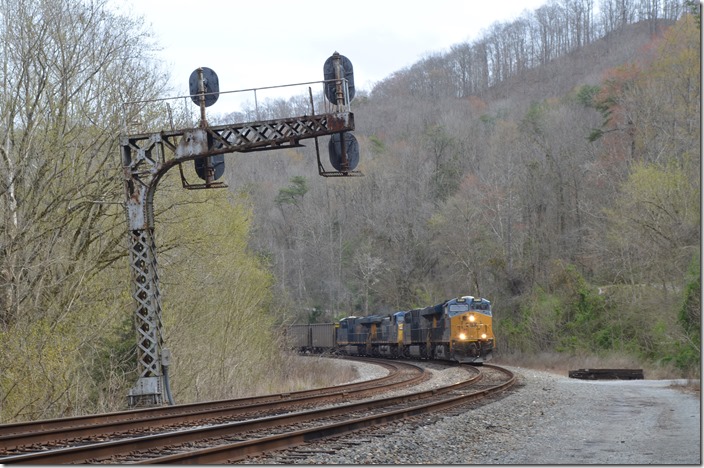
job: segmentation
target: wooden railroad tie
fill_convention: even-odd
[[[642,369],[581,369],[577,370],[571,370],[567,373],[569,378],[573,378],[591,380],[640,380],[644,379],[644,374]]]

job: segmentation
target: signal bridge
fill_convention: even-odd
[[[174,404],[169,387],[168,369],[170,362],[170,353],[164,345],[161,302],[154,232],[155,226],[153,200],[160,179],[173,167],[179,166],[183,187],[189,189],[207,189],[224,187],[224,183],[216,181],[224,172],[223,154],[272,150],[301,146],[300,140],[315,139],[319,175],[328,177],[361,176],[355,169],[360,155],[356,140],[350,132],[354,130],[354,117],[350,109],[350,102],[354,96],[354,81],[351,61],[336,52],[325,62],[323,83],[325,96],[332,105],[332,111],[318,115],[314,113],[312,93],[309,87],[311,114],[270,120],[210,126],[205,117],[205,108],[215,103],[220,93],[217,75],[210,69],[202,67],[194,71],[190,79],[190,97],[200,108],[200,125],[196,128],[121,135],[119,141],[124,177],[129,244],[129,255],[133,284],[132,295],[136,303],[135,322],[137,337],[137,364],[139,377],[135,386],[129,391],[128,400],[130,406],[155,406],[167,403]],[[331,135],[329,145],[330,161],[336,171],[325,170],[320,160],[318,137]],[[186,180],[181,165],[189,161],[194,161],[196,172],[204,183],[192,184]]]

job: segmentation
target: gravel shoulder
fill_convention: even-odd
[[[525,369],[513,368],[522,378],[524,386],[512,395],[494,405],[505,404],[515,409],[521,415],[514,421],[503,418],[512,436],[498,441],[503,447],[498,453],[480,455],[471,463],[572,464],[701,464],[701,408],[700,395],[687,394],[673,387],[676,381],[658,380],[611,381],[586,381]]]
[[[335,443],[338,448],[334,454],[313,455],[299,463],[354,464],[694,464],[701,465],[701,413],[700,394],[688,394],[672,386],[678,382],[665,380],[613,381],[585,381],[536,370],[505,366],[517,373],[519,385],[506,396],[452,416],[429,418],[419,424],[393,424],[379,430],[374,437],[352,435]],[[359,373],[376,372],[364,365],[358,365]]]

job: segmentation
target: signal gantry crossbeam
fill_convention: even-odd
[[[154,233],[155,226],[153,200],[159,180],[173,167],[179,166],[184,189],[225,187],[223,183],[215,181],[222,175],[222,155],[227,153],[272,150],[301,146],[300,140],[315,138],[318,172],[324,177],[360,175],[354,169],[358,160],[358,149],[356,140],[350,132],[354,129],[354,118],[348,107],[354,95],[353,69],[350,60],[336,52],[324,64],[325,96],[333,106],[333,111],[316,115],[313,109],[313,97],[310,89],[311,115],[213,126],[208,125],[205,115],[205,108],[215,103],[219,94],[219,81],[215,72],[203,66],[194,71],[189,79],[190,97],[200,108],[201,119],[199,128],[121,135],[119,140],[124,179],[131,273],[133,281],[133,297],[136,303],[135,326],[137,333],[137,364],[139,379],[128,395],[129,406],[156,406],[164,403],[164,393],[170,404],[174,404],[169,387],[168,371],[170,354],[164,346],[162,331],[162,312]],[[329,145],[331,162],[337,171],[325,171],[321,163],[317,138],[326,135],[334,136]],[[181,165],[188,161],[195,161],[196,171],[205,184],[191,185],[186,182]]]
[[[153,198],[159,180],[169,169],[184,162],[219,154],[280,149],[299,146],[301,140],[355,130],[352,112],[333,113],[224,125],[121,136],[120,142],[123,170],[130,244],[130,262],[133,280],[133,296],[137,305],[135,325],[138,333],[138,347],[137,352],[139,380],[129,394],[130,406],[149,406],[162,404],[162,365],[169,366],[165,359],[168,353],[162,352],[163,340],[162,336],[161,307],[154,235],[154,221]],[[216,182],[206,181],[206,187],[215,186]]]

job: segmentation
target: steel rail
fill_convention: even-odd
[[[66,430],[57,429],[47,433],[55,438],[65,439],[94,436],[117,430],[124,432],[129,429],[129,425],[134,423],[140,427],[156,427],[173,422],[181,422],[205,420],[209,416],[223,417],[264,409],[269,410],[314,401],[318,399],[345,399],[357,393],[363,393],[382,388],[386,390],[415,384],[427,378],[428,372],[414,364],[382,362],[376,360],[354,359],[360,361],[366,361],[397,369],[393,376],[398,376],[400,364],[419,371],[414,377],[397,382],[388,382],[391,376],[335,387],[326,387],[337,391],[283,400],[266,402],[244,407],[226,408],[221,407],[195,413],[162,416],[156,419],[145,418],[137,421],[119,421],[111,423],[83,426]],[[214,436],[231,433],[232,428],[244,430],[258,429],[261,423],[275,425],[276,418],[286,418],[288,415],[276,415],[250,420],[218,424],[202,428],[183,430],[139,437],[39,452],[0,457],[0,463],[30,463],[35,464],[58,463],[66,463],[109,455],[124,451],[140,450],[153,447],[154,441],[168,440],[170,444],[175,443],[170,439],[189,441],[211,436],[196,437],[192,440],[193,435],[213,431]],[[16,439],[33,440],[34,434],[20,434]],[[38,443],[47,442],[41,437],[45,434],[37,434]]]
[[[8,449],[30,444],[55,441],[66,438],[79,437],[94,434],[97,428],[122,424],[125,431],[158,425],[162,421],[189,414],[205,414],[213,411],[255,406],[279,401],[292,402],[322,395],[333,397],[343,392],[354,392],[374,385],[379,386],[398,377],[400,369],[394,364],[359,358],[349,360],[364,362],[372,362],[387,369],[390,373],[380,378],[336,386],[319,388],[285,393],[267,395],[161,407],[132,410],[110,413],[43,420],[21,423],[0,425],[0,449]]]
[[[462,404],[470,402],[507,389],[515,383],[515,375],[509,370],[490,365],[484,365],[505,374],[509,378],[504,382],[479,391],[453,397],[439,401],[419,405],[394,411],[296,431],[194,451],[171,455],[137,462],[141,464],[210,464],[237,461],[252,455],[260,455],[266,452],[288,448],[318,439],[347,433],[377,425],[384,424],[417,415],[444,410]],[[448,393],[450,387],[455,388],[459,385],[466,385],[466,383],[443,387],[443,393]],[[430,391],[435,394],[436,390]]]
[[[412,394],[347,404],[326,408],[300,411],[279,415],[176,431],[100,443],[18,455],[0,458],[0,463],[53,464],[92,462],[99,460],[110,459],[116,455],[122,455],[140,451],[152,450],[175,445],[189,443],[216,437],[232,437],[244,432],[256,430],[265,430],[278,426],[306,422],[326,417],[346,415],[350,412],[384,407],[448,392],[478,382],[481,378],[481,374],[477,374],[469,380],[444,387]],[[410,366],[419,367],[413,364],[404,363]]]

